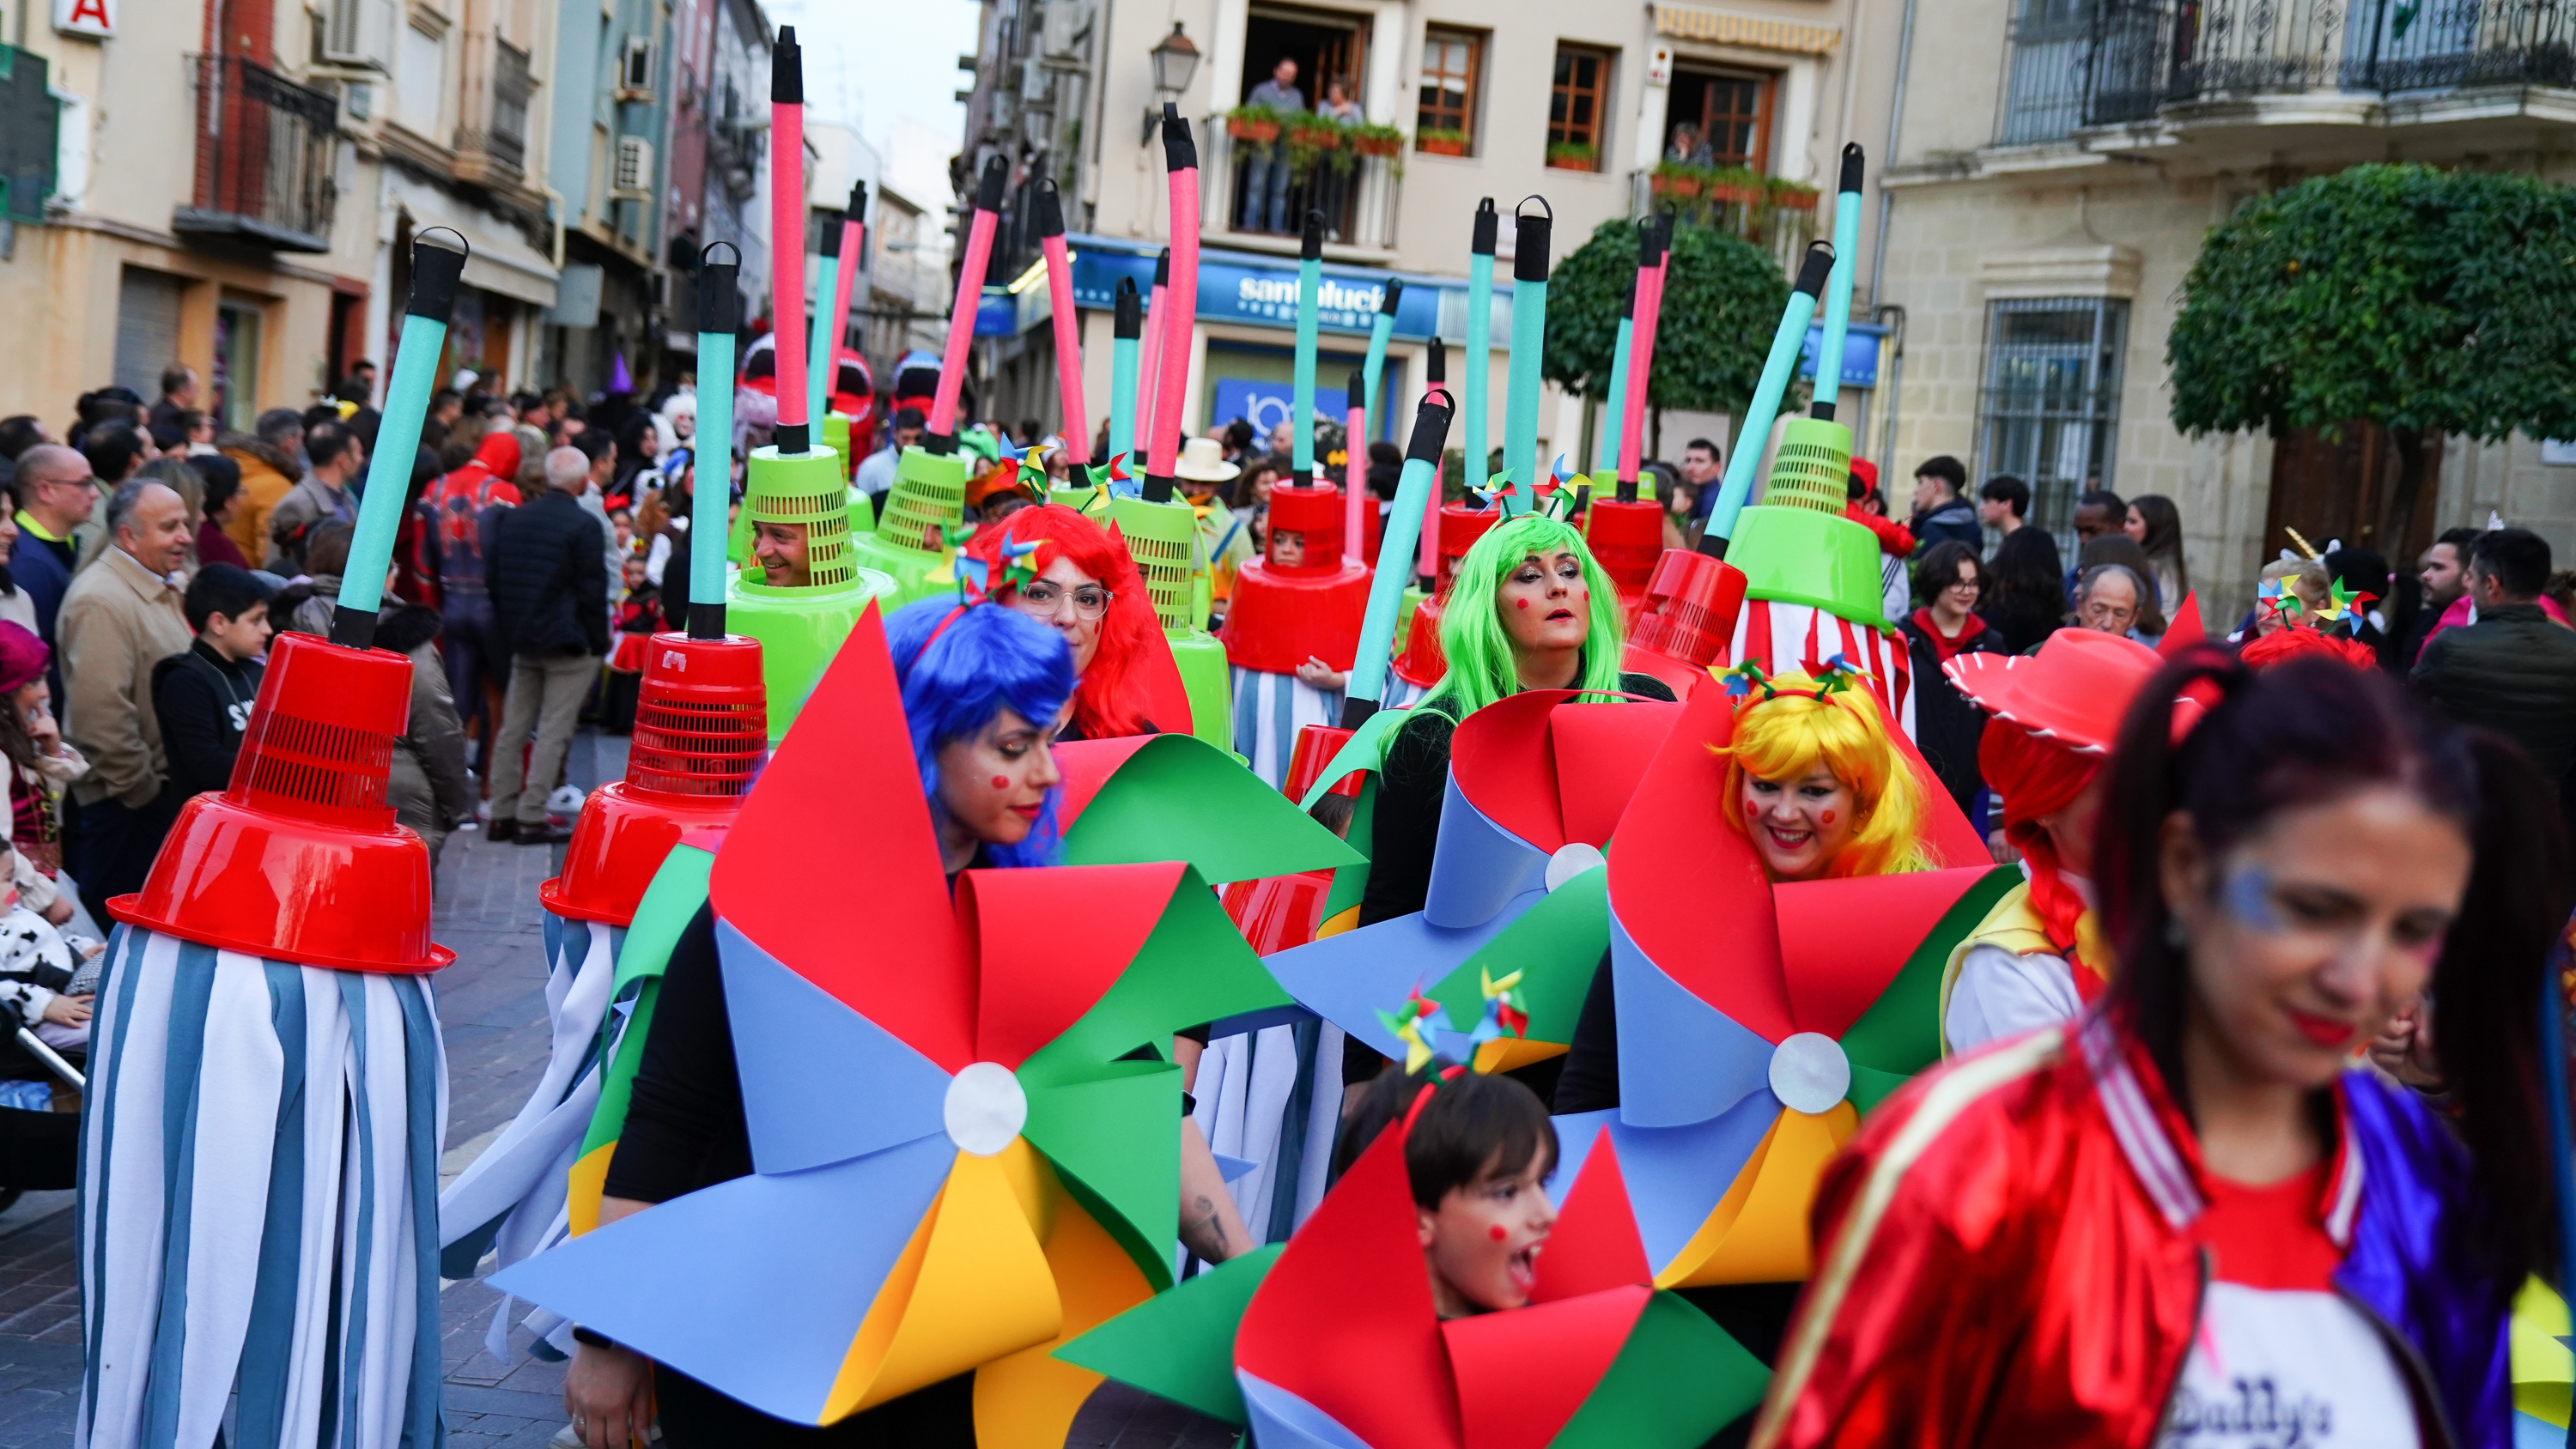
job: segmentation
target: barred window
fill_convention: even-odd
[[[2027,479],[2033,494],[2029,521],[2059,536],[2061,546],[2070,546],[2074,498],[2087,489],[2112,487],[2128,302],[2116,298],[2003,299],[1990,304],[1986,377],[1980,400],[1977,479],[2005,472]]]

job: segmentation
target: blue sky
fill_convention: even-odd
[[[795,25],[806,56],[808,106],[824,118],[844,121],[882,150],[898,119],[907,117],[947,138],[952,146],[963,130],[964,111],[952,94],[971,78],[955,68],[956,56],[975,51],[980,6],[968,0],[768,0],[773,23]]]

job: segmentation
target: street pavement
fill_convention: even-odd
[[[433,935],[457,960],[432,980],[450,1071],[450,1119],[442,1180],[461,1171],[517,1112],[542,1075],[549,1044],[538,886],[559,870],[563,848],[494,844],[472,829],[450,837],[439,865]],[[0,1215],[0,1449],[58,1449],[71,1443],[82,1362],[70,1192],[29,1193]],[[483,1347],[499,1296],[470,1279],[442,1288],[444,1400],[451,1449],[538,1449],[566,1424],[559,1397],[564,1367],[528,1356],[523,1303],[512,1311],[507,1360],[495,1360]],[[1095,1393],[1067,1438],[1068,1449],[1225,1449],[1236,1437],[1231,1427],[1114,1383]],[[624,773],[625,740],[584,731],[576,740],[566,773],[585,788]]]

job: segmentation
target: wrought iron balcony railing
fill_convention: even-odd
[[[332,169],[338,106],[331,94],[300,85],[238,56],[192,56],[198,133],[193,196],[174,212],[173,229],[183,235],[228,237],[284,251],[327,252],[337,192]]]

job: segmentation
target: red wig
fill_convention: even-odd
[[[1041,573],[1061,557],[1112,592],[1112,601],[1100,624],[1098,647],[1091,662],[1081,673],[1070,716],[1082,739],[1104,739],[1145,733],[1152,688],[1143,670],[1150,650],[1164,647],[1159,623],[1142,576],[1122,538],[1070,508],[1051,504],[1023,509],[982,528],[964,547],[968,553],[994,561],[1003,542],[1043,541],[1029,562]],[[995,591],[997,600],[1006,600],[1010,589]],[[1187,729],[1187,719],[1171,727]]]
[[[2377,655],[2370,647],[2355,640],[2330,636],[2321,629],[2294,624],[2246,643],[2240,651],[2240,657],[2249,668],[2260,671],[2294,658],[2315,656],[2333,659],[2356,668],[2369,669],[2377,667]]]

